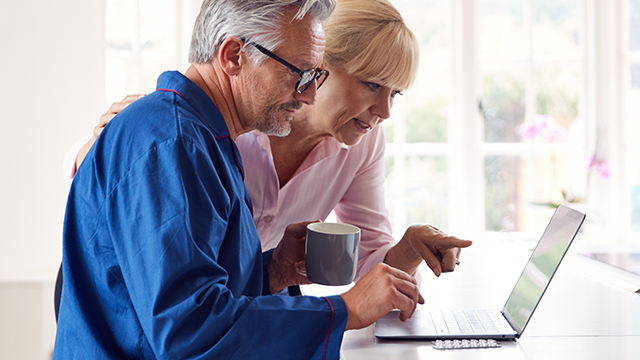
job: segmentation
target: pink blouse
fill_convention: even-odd
[[[333,138],[325,138],[313,149],[287,184],[281,190],[273,160],[268,136],[256,131],[239,136],[236,141],[240,151],[245,171],[245,184],[251,196],[254,220],[264,251],[274,248],[281,239],[287,225],[303,221],[324,220],[334,208],[338,221],[358,226],[361,230],[357,279],[364,275],[376,264],[384,261],[387,251],[396,244],[391,234],[391,228],[384,200],[384,162],[385,140],[382,129],[378,125],[356,145],[348,147]]]

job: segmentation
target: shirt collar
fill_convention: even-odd
[[[170,91],[175,93],[180,96],[183,100],[187,102],[212,130],[216,137],[221,137],[231,135],[225,121],[220,121],[222,116],[213,101],[205,92],[205,91],[184,75],[177,71],[166,71],[159,76],[157,86],[157,91]]]

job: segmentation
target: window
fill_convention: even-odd
[[[595,241],[620,242],[640,231],[640,166],[636,160],[640,149],[640,26],[640,0],[597,2],[582,0],[492,0],[460,1],[431,0],[395,0],[395,4],[418,38],[421,46],[421,64],[417,82],[396,105],[391,119],[384,124],[388,139],[387,166],[387,201],[396,235],[400,235],[413,222],[431,223],[457,234],[503,231],[538,234],[553,210],[551,204],[566,203],[587,213],[589,230],[618,228],[614,235]],[[615,110],[626,106],[624,102],[608,101],[616,93],[626,94],[627,112]],[[628,37],[628,47],[616,48],[622,37]],[[628,69],[628,75],[615,76],[623,67]],[[634,169],[624,179],[625,168]],[[617,54],[627,54],[624,60]]]
[[[162,0],[106,0],[106,103],[110,104],[121,99],[128,94],[147,93],[155,90],[157,77],[165,70],[187,70],[188,46],[194,19],[193,10],[199,8],[200,1]]]

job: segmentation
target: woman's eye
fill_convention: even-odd
[[[370,82],[366,82],[366,85],[373,91],[377,90],[382,86],[376,83]]]
[[[396,97],[398,95],[402,95],[404,94],[400,91],[392,91],[391,96],[392,99]]]

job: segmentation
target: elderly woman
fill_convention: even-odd
[[[245,170],[245,182],[252,199],[254,220],[264,251],[276,247],[288,224],[325,218],[334,210],[338,221],[358,226],[362,230],[357,276],[357,280],[380,261],[413,275],[423,259],[437,277],[443,272],[453,271],[458,260],[459,248],[469,246],[472,242],[452,237],[429,225],[415,225],[408,228],[400,241],[396,243],[392,236],[383,194],[385,138],[379,124],[389,117],[394,99],[415,80],[418,63],[418,43],[397,10],[386,0],[339,0],[335,12],[325,25],[326,43],[324,67],[331,75],[318,78],[317,105],[302,107],[291,121],[291,135],[284,137],[270,136],[257,132],[241,135],[237,140]],[[113,105],[94,130],[94,136],[80,151],[72,149],[67,172],[72,176],[74,164],[78,164],[109,119],[139,96],[131,96]],[[282,63],[282,59],[246,38],[245,51],[258,51]]]

